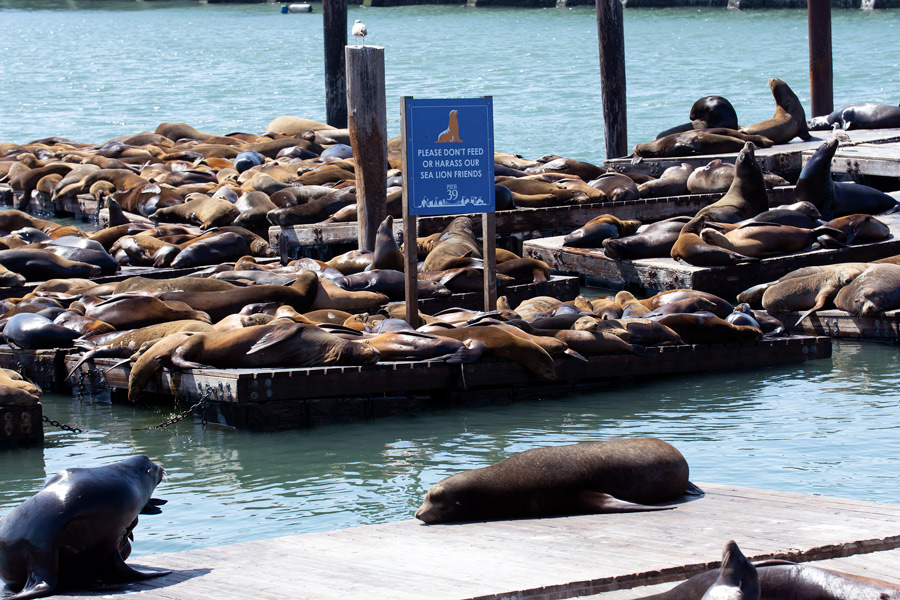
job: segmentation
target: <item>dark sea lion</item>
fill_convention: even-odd
[[[514,280],[512,284],[544,283],[550,279],[551,274],[551,270],[548,264],[541,260],[527,257],[522,257],[502,262],[496,265],[496,269],[498,276],[498,282],[507,285],[502,279],[503,276],[510,277]]]
[[[112,332],[116,329],[111,325],[100,320],[85,316],[73,311],[64,311],[53,319],[53,323],[69,328],[83,336],[88,336]]]
[[[387,215],[377,230],[375,240],[373,261],[369,269],[390,269],[403,272],[404,268],[404,257],[394,236],[393,223],[393,216]]]
[[[673,501],[682,497],[690,485],[688,479],[689,467],[681,453],[671,445],[654,438],[634,438],[531,449],[514,455],[492,465],[452,475],[431,486],[415,517],[428,524],[451,522],[527,518],[562,515],[657,510],[670,507],[654,507],[646,505]]]
[[[393,300],[402,300],[405,296],[405,274],[401,271],[386,269],[364,271],[341,277],[333,281],[339,286],[349,291],[367,291],[381,293]],[[418,293],[420,298],[431,297],[445,297],[450,295],[451,291],[438,281],[417,280]]]
[[[56,589],[89,584],[98,578],[106,582],[130,582],[170,574],[166,571],[149,573],[135,570],[124,563],[131,550],[130,537],[140,514],[152,514],[161,512],[158,506],[164,503],[151,497],[164,474],[164,469],[141,454],[114,464],[100,467],[65,469],[49,479],[40,491],[7,514],[0,522],[0,577],[19,592],[10,598],[21,600],[51,595]]]
[[[74,245],[60,244],[53,242],[32,245],[33,249],[43,248],[64,259],[77,263],[90,264],[99,267],[99,276],[112,275],[118,272],[119,266],[115,259],[104,249],[98,243],[98,248],[87,248]]]
[[[900,265],[884,263],[870,265],[852,281],[840,289],[834,299],[835,307],[855,315],[865,317],[874,317],[888,311],[900,308]]]
[[[733,540],[729,540],[724,547],[719,575],[702,596],[701,600],[760,600],[760,587],[756,569],[750,561],[743,555],[738,546]]]
[[[799,137],[805,141],[812,139],[809,133],[804,110],[802,104],[796,95],[784,81],[776,78],[771,78],[768,83],[776,103],[776,111],[771,119],[739,129],[744,133],[763,136],[771,140],[776,144],[785,144],[795,137]]]
[[[801,564],[780,560],[769,560],[753,563],[757,573],[761,600],[841,600],[856,599],[900,600],[900,585],[881,580],[838,572],[806,564]],[[716,569],[701,573],[665,592],[644,597],[638,600],[695,600],[702,597],[719,576],[720,571]]]
[[[485,355],[508,359],[518,363],[533,373],[543,378],[552,380],[556,378],[555,367],[552,357],[542,348],[538,344],[516,336],[499,328],[490,326],[480,326],[449,329],[444,331],[437,332],[437,335],[448,337],[461,341],[470,346],[475,343],[481,343],[486,346]]]
[[[467,347],[463,342],[443,336],[439,336],[415,331],[394,331],[380,333],[357,339],[363,343],[376,349],[381,357],[381,361],[415,360],[438,360],[452,364],[467,363],[477,360],[484,349],[482,345],[475,345],[471,348]]]
[[[789,273],[763,290],[761,301],[761,305],[768,313],[781,313],[797,311],[805,311],[797,321],[799,323],[813,313],[827,306],[835,297],[843,287],[849,284],[868,268],[868,263],[844,263],[815,268],[803,269]],[[737,298],[742,301],[749,301],[746,291]]]
[[[768,209],[768,197],[761,168],[755,157],[755,147],[752,143],[746,142],[735,160],[735,175],[727,192],[721,199],[701,209],[696,213],[695,217],[707,217],[712,221],[727,223],[734,223],[743,219],[747,219]]]
[[[68,260],[48,250],[30,247],[23,247],[4,250],[0,250],[0,264],[12,271],[24,276],[27,281],[40,281],[51,279],[69,277],[88,278],[100,276],[101,268],[96,265]]]
[[[879,214],[895,208],[898,202],[888,194],[864,185],[846,182],[834,182],[831,173],[831,163],[839,143],[837,139],[829,139],[817,148],[801,170],[795,189],[795,196],[798,201],[807,201],[814,205],[826,219],[855,214]]]
[[[702,298],[711,302],[716,306],[711,311],[722,319],[732,312],[733,306],[730,302],[714,294],[698,290],[688,289],[674,289],[660,292],[653,296],[639,301],[651,311],[656,311],[668,304],[678,302],[688,298]]]
[[[644,258],[663,257],[669,256],[672,248],[685,224],[689,221],[690,217],[675,217],[641,226],[635,234],[614,239],[607,239],[602,243],[605,255],[615,260],[635,260]]]
[[[762,331],[758,328],[734,324],[711,314],[695,313],[680,313],[659,316],[654,319],[673,330],[687,343],[694,344],[739,343],[758,341],[762,336]]]
[[[313,223],[325,220],[328,216],[345,206],[356,203],[356,187],[345,189],[333,190],[328,194],[311,199],[305,203],[276,209],[267,213],[267,218],[272,225],[287,226],[298,224]],[[269,196],[273,199],[277,194]]]
[[[745,256],[724,248],[706,243],[699,235],[706,223],[706,217],[700,216],[693,219],[685,225],[671,249],[670,256],[676,260],[681,260],[691,265],[704,267],[719,266],[732,266],[744,262],[757,261],[758,259]]]
[[[740,151],[745,142],[751,142],[760,147],[764,148],[772,146],[772,141],[760,135],[750,135],[731,129],[718,128],[707,130],[693,130],[670,135],[648,143],[637,144],[634,149],[634,155],[649,158],[678,157],[685,156],[715,154],[722,154]]]
[[[700,130],[712,128],[723,128],[738,129],[738,120],[734,108],[728,100],[720,96],[711,95],[698,99],[691,107],[689,115],[691,122],[668,129],[657,135],[657,139],[668,135],[693,129]]]
[[[50,318],[34,313],[21,313],[9,317],[3,329],[3,337],[10,345],[26,349],[71,348],[73,340],[80,336],[78,332],[54,323]]]
[[[264,285],[244,287],[231,286],[227,294],[216,291],[168,291],[158,297],[166,302],[174,300],[183,302],[194,309],[207,313],[213,322],[218,321],[230,314],[239,311],[244,305],[261,302],[276,302],[289,305],[302,314],[309,310],[315,298],[318,287],[318,278],[314,273],[306,271],[300,274],[295,282],[289,286],[278,286]],[[229,285],[225,282],[218,283]]]
[[[891,235],[890,228],[883,222],[870,215],[854,214],[834,219],[826,223],[827,227],[839,230],[845,235],[843,240],[846,244],[857,243],[868,243],[888,239]]]
[[[199,225],[203,230],[221,226],[230,225],[240,213],[239,209],[232,203],[224,199],[213,197],[193,198],[181,204],[158,209],[148,216],[154,221],[160,222],[189,223]]]
[[[687,194],[688,190],[687,182],[695,168],[686,162],[680,165],[670,167],[665,170],[658,179],[654,179],[638,185],[638,190],[641,198],[675,196]]]
[[[553,160],[530,167],[526,168],[525,172],[529,174],[533,174],[549,172],[560,173],[576,177],[586,182],[595,179],[607,171],[605,168],[594,164],[569,158],[558,158]]]
[[[696,194],[723,192],[727,191],[731,185],[734,177],[735,169],[735,165],[727,163],[723,163],[722,159],[714,159],[704,166],[693,170],[687,180],[687,193]]]
[[[246,240],[238,234],[230,231],[221,231],[212,236],[188,244],[173,257],[170,263],[171,268],[184,268],[196,266],[217,264],[235,260],[247,254],[250,250]]]
[[[242,194],[235,203],[235,207],[240,211],[239,215],[232,221],[234,225],[241,226],[252,230],[256,230],[269,227],[269,223],[266,215],[270,210],[274,210],[279,207],[270,199],[269,195],[259,191],[250,191]]]
[[[736,225],[744,225],[752,222],[759,223],[774,223],[796,227],[811,229],[821,226],[823,223],[817,209],[808,202],[803,202],[792,205],[783,205],[760,213],[750,218],[743,221],[739,221]],[[839,229],[839,226],[832,228]]]
[[[845,104],[828,115],[816,117],[809,120],[808,125],[811,130],[831,129],[835,123],[841,128],[846,130],[857,129],[879,129],[900,128],[900,106],[865,102]]]

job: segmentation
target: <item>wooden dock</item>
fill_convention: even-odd
[[[802,267],[847,262],[867,262],[900,254],[900,214],[876,216],[891,228],[893,234],[888,240],[831,250],[822,250],[794,253],[728,267],[698,267],[668,258],[656,258],[618,261],[607,257],[601,249],[576,248],[562,245],[562,236],[528,241],[524,243],[524,255],[545,261],[555,272],[582,275],[587,285],[610,288],[625,288],[651,294],[670,289],[686,288],[711,292],[731,301],[742,291],[754,285],[774,280],[789,272]]]
[[[595,216],[606,213],[622,219],[635,219],[644,222],[653,222],[676,216],[693,215],[701,208],[721,198],[721,194],[700,194],[640,199],[627,201],[575,204],[564,206],[540,208],[521,208],[496,212],[496,228],[499,246],[520,254],[524,240],[566,234],[583,225]],[[269,242],[271,247],[277,249],[283,263],[304,256],[326,261],[335,255],[357,248],[357,222],[343,223],[321,223],[269,228]],[[441,231],[452,221],[455,215],[418,217],[417,222],[418,236],[424,236]],[[771,206],[794,202],[794,186],[785,186],[769,189],[769,201]],[[394,222],[394,235],[402,239],[402,223],[399,219]],[[481,235],[481,222],[477,218],[473,222],[476,235]]]
[[[879,341],[896,343],[900,342],[900,310],[889,311],[879,316],[873,317],[860,317],[841,310],[819,310],[798,325],[797,320],[801,317],[802,312],[778,313],[768,313],[772,316],[780,320],[788,331],[804,335],[825,336],[834,338],[867,341]]]
[[[833,173],[844,173],[856,176],[860,175],[896,178],[900,176],[900,143],[895,141],[891,142],[867,143],[853,145],[841,145],[837,150],[832,160],[831,169]],[[812,151],[804,151],[802,154],[804,165],[811,155]]]
[[[767,338],[753,343],[646,347],[647,356],[621,355],[590,356],[587,363],[567,356],[555,359],[556,381],[541,378],[514,362],[486,358],[465,365],[422,361],[400,362],[380,362],[373,365],[306,368],[235,369],[204,368],[181,371],[162,370],[145,390],[164,398],[170,403],[173,396],[193,402],[202,401],[206,421],[257,431],[283,430],[370,420],[386,416],[406,415],[451,405],[505,402],[541,394],[567,394],[585,387],[602,385],[633,377],[643,378],[694,372],[757,368],[831,357],[831,340],[825,337],[796,336],[784,338]],[[116,365],[114,359],[101,359],[81,365],[71,381],[100,390],[111,390],[115,402],[127,392],[130,365]],[[67,365],[74,366],[78,356],[66,356]]]
[[[825,141],[833,136],[830,130],[809,132],[814,139],[807,141],[795,140],[786,144],[781,144],[766,148],[758,148],[754,154],[763,169],[793,179],[790,175],[798,175],[804,163],[804,155],[808,156]],[[637,172],[659,177],[665,169],[685,162],[697,168],[704,166],[717,157],[724,162],[735,162],[738,152],[724,154],[665,158],[642,158],[638,164],[632,164],[632,158],[607,159],[603,166],[614,168],[619,171]],[[862,129],[847,131],[850,141],[842,143],[841,149],[861,144],[881,144],[900,141],[900,129],[889,129],[869,130]]]
[[[145,600],[315,599],[470,600],[554,600],[601,593],[600,599],[634,598],[642,595],[639,586],[676,582],[717,565],[725,542],[733,538],[751,560],[779,558],[877,574],[899,583],[896,566],[887,570],[886,555],[895,561],[900,552],[900,506],[702,483],[705,495],[667,511],[428,526],[412,520],[264,540],[132,559],[131,566],[173,570],[171,575],[133,584],[102,586],[88,593],[67,595],[71,600],[128,593],[130,598]],[[140,548],[140,524],[136,531],[136,547]]]

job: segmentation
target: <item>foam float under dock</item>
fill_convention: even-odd
[[[520,208],[495,212],[496,228],[499,246],[520,254],[525,240],[568,233],[600,214],[611,214],[621,219],[635,219],[644,222],[653,222],[676,216],[693,215],[700,209],[720,199],[723,193],[647,198],[615,202],[584,203],[542,208]],[[270,247],[277,249],[283,263],[303,256],[325,260],[358,247],[356,222],[338,223],[320,223],[268,228]],[[418,237],[426,236],[443,230],[457,215],[445,216],[429,216],[417,218]],[[768,193],[770,206],[794,203],[794,185],[770,189]],[[394,235],[402,238],[402,221],[398,219],[394,222]],[[481,219],[472,219],[476,236],[481,234]]]
[[[651,294],[666,290],[684,288],[704,291],[716,294],[731,301],[742,291],[754,285],[775,280],[789,272],[802,267],[849,262],[869,262],[900,253],[900,214],[875,216],[890,227],[892,234],[887,240],[837,249],[794,253],[728,267],[698,267],[668,258],[655,258],[617,261],[607,257],[601,249],[574,248],[562,245],[563,237],[554,237],[524,242],[523,251],[525,256],[545,261],[556,272],[582,275],[588,285],[611,288],[625,288]]]
[[[763,169],[781,175],[797,175],[802,168],[804,161],[804,153],[807,157],[825,141],[832,138],[832,131],[810,131],[813,140],[803,141],[797,138],[786,144],[775,145],[769,148],[758,148],[755,153],[757,160]],[[659,177],[665,169],[685,162],[696,168],[704,166],[714,159],[718,158],[725,162],[733,164],[738,152],[720,154],[659,158],[642,158],[637,164],[632,164],[632,158],[618,158],[604,160],[604,166],[613,168],[621,172],[637,172]],[[842,143],[842,148],[858,144],[874,144],[892,142],[900,140],[900,129],[861,129],[846,131],[851,141]]]
[[[701,483],[706,495],[666,511],[429,526],[410,520],[130,559],[132,566],[173,570],[172,575],[123,586],[105,586],[92,593],[66,596],[72,600],[128,592],[128,597],[140,600],[260,599],[432,600],[554,600],[686,579],[697,572],[716,567],[726,540],[735,539],[751,561],[774,557],[804,562],[850,557],[863,564],[869,559],[879,565],[883,555],[900,553],[900,505],[876,503]],[[140,545],[140,524],[135,532]]]
[[[542,379],[515,362],[487,359],[464,365],[435,362],[382,362],[366,366],[342,366],[307,368],[235,369],[206,368],[181,371],[161,370],[145,389],[148,393],[203,402],[204,417],[210,422],[253,430],[282,430],[402,415],[458,404],[492,403],[543,394],[570,393],[581,386],[596,385],[631,377],[649,377],[702,371],[757,368],[831,357],[830,338],[795,336],[783,338],[767,338],[753,343],[647,347],[647,357],[617,354],[588,357],[588,363],[566,356],[555,359],[557,380]],[[72,381],[93,389],[112,390],[114,402],[127,391],[130,368],[111,359],[100,359],[80,366]],[[66,364],[74,367],[77,355],[65,356]]]

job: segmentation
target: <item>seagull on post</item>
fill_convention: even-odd
[[[351,32],[354,37],[355,35],[357,46],[360,38],[365,38],[367,34],[367,30],[366,25],[362,23],[359,19],[356,19],[353,25]]]

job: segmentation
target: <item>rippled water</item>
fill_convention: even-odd
[[[45,395],[45,415],[84,429],[79,435],[47,429],[45,448],[0,451],[0,515],[39,489],[46,477],[65,467],[107,464],[139,451],[162,463],[169,472],[157,495],[169,499],[162,515],[143,517],[136,531],[135,555],[410,518],[429,485],[458,470],[486,465],[534,446],[642,435],[658,436],[675,444],[687,456],[694,480],[895,503],[900,495],[900,372],[897,346],[836,344],[834,359],[763,369],[650,380],[562,398],[541,396],[519,403],[465,408],[308,431],[261,434],[203,427],[189,420],[163,430],[146,429],[171,415],[171,407],[132,407],[53,395]],[[210,132],[261,131],[275,117],[286,113],[324,120],[321,13],[281,15],[275,5],[224,6],[171,3],[0,0],[0,141],[22,142],[57,135],[94,143],[155,127],[161,121],[183,121]],[[385,46],[390,135],[397,135],[400,96],[494,96],[496,149],[536,157],[550,152],[595,161],[604,157],[595,22],[592,8],[529,10],[426,7],[367,9],[351,6],[348,19],[363,18],[369,27],[369,43]],[[731,99],[744,123],[769,118],[774,106],[765,81],[773,75],[786,80],[808,106],[806,19],[805,11],[728,11],[720,9],[627,10],[625,14],[630,142],[644,141],[662,129],[687,120],[688,107],[700,96],[717,93]],[[896,103],[900,87],[898,11],[834,11],[835,103],[866,100]],[[84,10],[46,10],[76,6]]]

